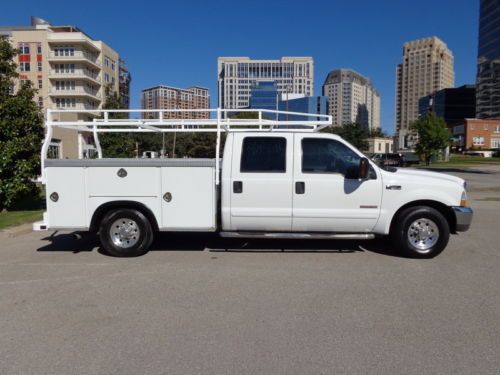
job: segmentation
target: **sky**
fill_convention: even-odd
[[[95,39],[102,40],[116,50],[126,62],[132,74],[131,108],[140,108],[140,90],[161,84],[178,87],[203,86],[210,88],[211,107],[217,107],[217,57],[222,56],[245,56],[262,59],[277,59],[283,56],[312,56],[314,60],[314,95],[320,95],[322,85],[329,71],[340,68],[353,69],[371,79],[381,97],[381,126],[390,134],[394,132],[395,114],[395,68],[401,62],[403,42],[435,35],[442,39],[454,53],[456,86],[475,83],[477,47],[479,0],[348,0],[300,1],[254,0],[250,1],[182,0],[100,1],[0,0],[0,26],[29,25],[31,15],[42,17],[54,25],[75,25]]]

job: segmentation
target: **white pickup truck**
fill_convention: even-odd
[[[450,233],[469,230],[473,212],[467,205],[465,180],[450,175],[410,169],[382,168],[369,160],[359,151],[339,136],[318,131],[331,124],[331,117],[314,115],[307,121],[287,121],[283,117],[304,115],[299,113],[257,110],[258,118],[253,120],[232,119],[228,110],[203,110],[216,113],[216,118],[184,120],[165,119],[165,114],[173,111],[157,111],[156,118],[111,120],[113,111],[102,111],[101,118],[90,121],[53,121],[54,111],[47,113],[47,135],[42,151],[42,180],[46,185],[47,207],[43,221],[34,224],[34,230],[63,229],[98,232],[102,246],[111,254],[117,256],[137,256],[146,253],[158,231],[218,232],[225,237],[291,238],[304,239],[371,239],[377,236],[390,235],[396,248],[407,256],[422,258],[436,256],[446,247]],[[105,159],[99,145],[98,132],[216,132],[216,159]],[[57,126],[92,134],[99,157],[95,159],[46,159],[47,151],[52,135],[52,128]],[[218,159],[222,132],[226,134],[222,161]]]

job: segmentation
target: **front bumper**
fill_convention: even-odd
[[[473,211],[470,207],[466,207],[454,206],[452,208],[455,214],[456,220],[456,231],[458,232],[462,232],[467,231],[470,227],[472,220],[473,215]]]

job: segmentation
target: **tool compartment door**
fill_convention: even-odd
[[[162,204],[162,230],[201,231],[214,231],[216,228],[216,205],[215,182],[214,178],[215,170],[211,167],[165,167],[161,168]]]

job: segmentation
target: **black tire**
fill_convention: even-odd
[[[431,258],[436,256],[444,250],[448,243],[450,231],[449,224],[445,217],[438,211],[432,207],[422,206],[415,206],[406,209],[399,213],[391,230],[391,238],[395,249],[407,257],[418,258]]]
[[[134,257],[143,255],[147,252],[153,240],[154,236],[153,230],[151,224],[145,215],[139,210],[122,208],[113,210],[107,213],[102,220],[100,225],[99,232],[100,241],[102,246],[108,254],[118,257]]]

